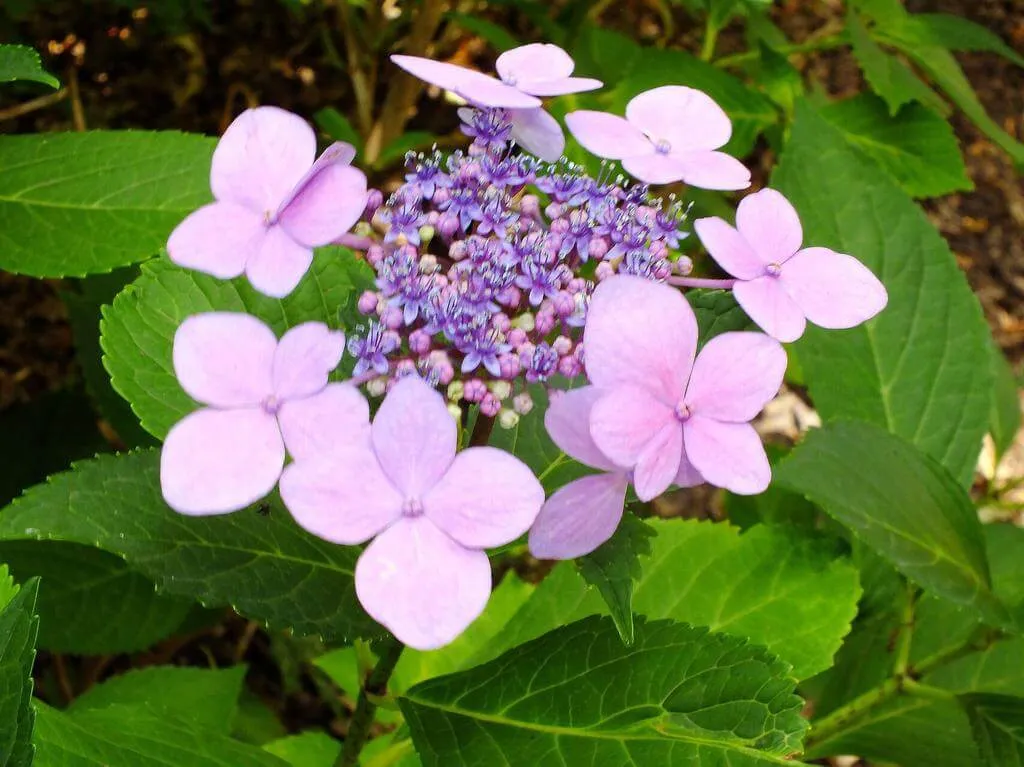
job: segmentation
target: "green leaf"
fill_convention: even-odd
[[[731,291],[698,289],[688,291],[685,295],[695,313],[698,325],[698,346],[701,347],[714,337],[724,332],[753,329],[754,325],[735,299]]]
[[[244,744],[194,726],[193,722],[157,714],[144,707],[116,705],[76,712],[62,712],[37,702],[34,740],[36,751],[33,767],[163,767],[182,765],[190,767],[227,767],[237,765],[248,767],[284,767],[287,763],[257,747]]]
[[[997,456],[1001,457],[1013,444],[1017,433],[1021,425],[1021,404],[1019,390],[1016,379],[1008,361],[996,343],[990,343],[992,365],[994,380],[994,393],[989,421],[989,430],[995,444]]]
[[[939,464],[903,440],[871,424],[860,422],[837,422],[812,431],[776,470],[776,480],[811,500],[921,586],[955,602],[971,606],[996,623],[1006,620],[1005,612],[993,594],[981,525],[969,496]]]
[[[576,73],[582,76],[589,76],[601,80],[607,89],[612,87],[627,75],[641,54],[642,48],[631,38],[592,24],[586,24],[581,30],[572,51],[573,57],[576,63]]]
[[[32,81],[48,85],[53,88],[61,87],[59,81],[43,69],[40,57],[37,51],[30,47],[22,45],[0,44],[0,82],[25,81]]]
[[[826,105],[820,109],[820,114],[842,133],[849,142],[871,157],[894,177],[907,193],[915,197],[941,196],[955,191],[973,189],[973,184],[967,175],[958,141],[949,123],[930,109],[916,103],[906,104],[891,116],[880,99],[866,93],[850,99]]]
[[[373,164],[374,169],[385,169],[404,160],[407,153],[411,151],[421,151],[431,149],[438,141],[438,136],[432,133],[424,131],[409,131],[400,136],[383,148]]]
[[[978,694],[968,694],[959,698],[968,715],[973,733],[984,763],[989,767],[1021,767],[1024,763],[1024,698],[1004,695]]]
[[[889,293],[889,304],[875,320],[844,332],[810,327],[795,346],[814,404],[823,420],[852,419],[872,422],[908,440],[942,463],[965,486],[970,485],[988,418],[992,386],[988,346],[990,333],[979,306],[948,246],[922,212],[882,169],[852,148],[838,131],[805,103],[800,103],[782,163],[773,176],[773,185],[792,201],[802,220],[805,243],[825,246],[856,256],[881,278]]]
[[[577,560],[580,575],[587,583],[596,588],[605,602],[622,640],[628,645],[633,643],[635,637],[632,601],[635,582],[641,577],[641,566],[639,557],[651,554],[650,538],[655,535],[655,530],[627,511],[613,536],[592,553]]]
[[[80,276],[107,271],[149,258],[163,247],[171,231],[187,215],[211,199],[208,174],[215,141],[207,137],[174,132],[96,131],[81,133],[51,133],[0,137],[0,231],[4,234],[0,257],[0,269],[40,277]]]
[[[762,41],[758,46],[759,55],[756,81],[770,98],[788,114],[792,113],[796,101],[804,92],[803,78],[799,71],[791,64],[786,56],[774,50]]]
[[[907,66],[897,58],[885,52],[871,37],[857,14],[851,11],[847,17],[847,25],[854,54],[871,88],[886,102],[891,115],[895,115],[902,105],[916,100],[942,113],[949,111],[941,99]]]
[[[499,53],[515,48],[523,44],[514,36],[503,27],[483,18],[465,13],[452,11],[446,14],[455,24],[485,40]]]
[[[189,598],[156,594],[153,582],[133,570],[119,557],[91,546],[55,541],[0,541],[0,561],[6,561],[19,581],[35,576],[42,580],[36,609],[41,622],[37,646],[54,652],[84,654],[107,654],[142,651],[174,633],[190,613],[194,602]]]
[[[728,764],[737,767],[794,763],[785,757],[799,750],[806,724],[800,717],[801,700],[795,696],[786,665],[764,650],[734,637],[667,621],[637,621],[635,645],[625,646],[608,618],[590,618],[551,632],[473,670],[419,684],[399,700],[425,767],[471,767],[492,762],[543,766],[627,764],[657,765]]]
[[[358,155],[363,152],[363,144],[362,137],[349,120],[336,109],[332,107],[326,107],[316,112],[313,117],[317,126],[333,140],[346,142],[352,145],[356,150]]]
[[[179,268],[164,259],[153,260],[143,266],[141,276],[118,296],[110,307],[104,307],[101,325],[101,345],[105,354],[104,361],[115,389],[130,402],[145,429],[161,439],[173,424],[198,407],[179,385],[173,371],[172,352],[174,334],[182,321],[190,315],[211,310],[248,312],[263,320],[279,335],[289,328],[307,321],[322,321],[333,327],[338,325],[339,310],[354,293],[356,274],[367,265],[355,260],[350,251],[340,248],[326,248],[318,251],[311,269],[292,293],[282,301],[258,294],[244,278],[227,281]]]
[[[993,52],[1007,59],[1020,67],[1024,67],[1024,58],[988,28],[973,22],[961,15],[937,13],[911,15],[913,27],[918,38],[931,44],[954,51]]]
[[[828,668],[855,613],[860,592],[855,569],[825,541],[795,533],[785,528],[759,525],[742,534],[729,524],[678,520],[648,520],[655,532],[650,556],[641,558],[642,575],[634,586],[633,611],[650,619],[668,618],[735,635],[765,646],[793,667],[793,675],[802,679]],[[602,599],[566,564],[558,565],[492,645],[474,659],[478,662],[576,618],[607,611]]]
[[[292,767],[333,767],[341,751],[342,744],[324,733],[309,731],[273,741],[264,745],[264,750],[278,757]]]
[[[31,738],[34,718],[31,703],[33,685],[32,672],[35,655],[35,640],[38,627],[38,620],[34,608],[39,581],[33,580],[16,589],[5,568],[0,565],[0,630],[0,761],[10,767],[41,763],[32,761]]]
[[[194,728],[224,735],[229,735],[247,668],[242,665],[226,669],[208,669],[167,666],[156,666],[133,670],[111,678],[92,688],[73,701],[68,711],[76,716],[85,711],[101,710],[113,706],[127,706],[145,708],[151,713],[192,723]]]
[[[92,545],[123,557],[129,566],[154,581],[165,593],[191,596],[210,606],[232,605],[243,615],[303,634],[322,634],[327,640],[380,635],[380,630],[359,607],[352,580],[358,548],[332,545],[302,531],[275,499],[266,517],[250,509],[226,515],[197,518],[179,515],[166,506],[160,494],[158,450],[148,450],[117,456],[104,456],[84,463],[32,489],[0,514],[0,540],[50,539]]]

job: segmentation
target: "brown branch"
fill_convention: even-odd
[[[17,118],[43,108],[50,106],[66,99],[69,95],[69,89],[63,88],[55,92],[44,95],[2,110],[0,110],[0,122]]]
[[[72,108],[72,117],[74,129],[80,132],[87,130],[85,116],[81,98],[77,68],[73,66],[68,68],[67,79]]]

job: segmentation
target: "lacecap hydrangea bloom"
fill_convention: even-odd
[[[870,318],[885,305],[885,289],[854,257],[802,245],[797,214],[778,192],[764,189],[741,202],[735,229],[719,219],[701,219],[697,232],[714,259],[736,279],[691,278],[692,262],[678,250],[686,236],[687,206],[673,195],[657,197],[649,185],[679,181],[709,189],[743,189],[750,183],[747,169],[720,150],[732,134],[729,119],[707,94],[680,85],[657,88],[632,98],[623,117],[579,110],[565,119],[580,144],[607,160],[620,160],[626,176],[606,161],[596,178],[562,157],[566,136],[541,99],[598,88],[599,81],[573,76],[574,61],[556,45],[531,44],[500,55],[497,78],[446,63],[396,55],[395,64],[467,102],[457,111],[471,143],[465,150],[408,154],[404,181],[389,195],[367,188],[348,145],[334,144],[316,162],[314,133],[300,118],[269,106],[247,110],[227,130],[214,155],[211,182],[216,202],[190,215],[173,233],[167,249],[173,262],[227,279],[245,274],[258,291],[280,298],[296,286],[311,263],[313,248],[334,241],[355,249],[374,271],[374,286],[358,297],[360,320],[341,331],[316,322],[291,328],[280,340],[255,317],[217,312],[187,318],[174,341],[174,368],[184,389],[204,406],[171,428],[163,449],[161,479],[167,503],[184,514],[228,514],[262,498],[277,486],[290,513],[308,532],[340,545],[366,545],[356,566],[355,590],[366,611],[403,642],[421,649],[440,647],[458,636],[484,609],[492,586],[487,549],[526,539],[538,558],[572,558],[590,553],[613,534],[623,514],[629,485],[644,502],[671,488],[707,482],[740,493],[760,493],[770,483],[769,463],[751,422],[781,386],[787,358],[779,342],[798,338],[806,318],[824,327],[847,327]],[[570,457],[597,472],[546,493],[521,459],[486,444],[491,427],[513,428],[524,418],[541,418],[553,442]],[[698,349],[697,322],[682,290],[701,287],[733,288],[741,305],[765,332],[722,333]],[[353,376],[346,382],[328,383],[346,352]],[[534,394],[543,386],[550,406],[537,414]],[[472,436],[459,432],[470,419],[476,423]]]

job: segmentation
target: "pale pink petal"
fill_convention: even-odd
[[[549,97],[591,91],[602,87],[603,83],[593,78],[575,77],[566,77],[543,80],[529,80],[519,82],[516,87],[522,92],[539,97]]]
[[[552,391],[549,405],[545,413],[544,421],[548,434],[560,450],[574,459],[590,467],[607,471],[612,471],[619,468],[599,450],[590,433],[590,416],[593,405],[603,393],[594,386],[585,386],[578,389],[562,392]]]
[[[509,111],[512,127],[512,137],[527,151],[539,158],[548,162],[556,162],[562,155],[565,145],[565,138],[558,121],[544,110],[538,109],[514,109]]]
[[[595,289],[588,312],[584,335],[585,365],[590,381],[601,388],[623,384],[634,384],[649,390],[673,406],[681,397],[689,374],[697,344],[697,325],[693,310],[677,289],[634,276],[618,275],[601,282]]]
[[[190,414],[176,424],[168,433],[161,452],[161,485],[164,498],[170,507],[181,513],[192,515],[213,515],[239,510],[266,496],[276,485],[284,463],[285,451],[275,417],[255,408],[231,410],[203,409]]]
[[[348,231],[359,219],[365,210],[367,195],[366,177],[361,171],[346,164],[327,164],[309,179],[304,181],[296,195],[279,213],[278,224],[296,241],[309,247],[318,247],[332,242]]]
[[[483,106],[519,108],[532,108],[541,106],[540,100],[479,72],[455,65],[424,58],[404,55],[394,55],[390,58],[395,64],[419,79],[455,93],[468,100]]]
[[[683,425],[683,436],[688,457],[707,482],[735,493],[747,495],[760,493],[768,487],[771,477],[770,466],[759,436],[751,424],[741,423],[725,423],[694,415]]]
[[[172,354],[175,373],[182,388],[197,401],[219,407],[234,407],[255,406],[272,394],[272,369],[277,340],[271,329],[253,315],[230,312],[208,312],[187,317],[175,332]]]
[[[398,381],[386,396],[375,417],[371,433],[374,446],[384,471],[405,497],[419,500],[436,484],[449,468],[455,455],[457,443],[457,426],[441,395],[422,380],[413,375]]]
[[[498,56],[495,67],[499,75],[506,83],[517,87],[525,80],[546,80],[569,77],[574,69],[573,59],[559,46],[548,43],[531,43],[507,51]]]
[[[257,250],[266,232],[264,218],[234,203],[218,202],[201,207],[183,220],[172,232],[167,243],[168,254],[172,262],[184,267],[198,270],[222,279],[231,279],[243,273],[247,259]]]
[[[605,391],[593,405],[590,416],[590,432],[596,446],[610,459],[622,467],[633,467],[648,444],[667,425],[678,425],[673,409],[649,393],[646,389],[633,385],[622,385]]]
[[[640,452],[633,474],[633,484],[638,498],[642,501],[649,501],[665,492],[674,481],[680,470],[683,447],[683,435],[681,423],[673,422],[662,427]]]
[[[424,650],[436,649],[453,641],[478,617],[485,607],[491,591],[491,570],[487,554],[482,551],[466,549],[451,539],[424,516],[401,519],[383,532],[369,545],[358,560],[355,575],[356,592],[362,605],[371,616],[393,633],[398,640],[415,649]]]
[[[812,247],[800,251],[783,266],[779,279],[787,292],[811,322],[825,328],[838,329],[853,327],[878,314],[887,304],[887,292],[884,286],[870,270],[854,257],[820,247]]]
[[[765,264],[746,240],[736,229],[717,216],[697,219],[694,223],[694,229],[705,248],[722,269],[741,280],[752,280],[765,274]]]
[[[621,159],[627,157],[634,157],[655,153],[654,146],[639,129],[632,125],[624,118],[603,112],[587,110],[578,110],[565,115],[565,123],[580,145],[597,156],[609,159]]]
[[[263,106],[246,110],[233,121],[220,140],[213,156],[211,170],[211,186],[215,199],[237,203],[260,215],[272,215],[282,201],[313,163],[316,151],[316,139],[312,128],[299,116],[274,106]]]
[[[673,156],[685,164],[686,168],[682,179],[687,185],[710,190],[739,190],[747,188],[751,181],[750,171],[738,160],[724,152],[716,151],[693,151],[684,153],[673,153]]]
[[[765,188],[744,198],[738,206],[736,217],[737,229],[765,264],[781,264],[791,257],[800,247],[803,235],[802,228],[797,212],[782,194],[772,189]]]
[[[715,101],[704,92],[684,86],[668,85],[649,90],[639,94],[630,100],[626,108],[626,117],[634,125],[640,129],[656,144],[660,141],[668,142],[673,152],[716,149],[728,142],[731,135],[731,123],[727,115]]]
[[[806,324],[804,313],[788,294],[777,277],[766,276],[748,281],[738,281],[733,289],[734,297],[747,314],[765,333],[782,342],[793,342],[803,334]]]
[[[787,364],[786,352],[777,341],[761,333],[751,332],[729,332],[718,335],[708,342],[697,356],[684,400],[692,412],[718,420],[732,422],[747,422],[753,419],[777,393],[781,385]]]
[[[280,491],[283,502],[298,524],[310,533],[330,542],[346,545],[361,544],[379,533],[401,517],[403,498],[384,474],[370,446],[366,443],[339,445],[329,456],[296,461],[285,468],[280,481]]]
[[[350,166],[356,155],[356,151],[354,147],[346,142],[336,141],[326,148],[295,185],[281,201],[278,209],[278,213],[289,205],[296,196],[306,188],[307,184],[327,168],[335,166],[340,167]]]
[[[254,288],[265,295],[276,298],[283,298],[294,290],[311,265],[313,256],[312,249],[294,241],[281,226],[270,226],[259,248],[248,261],[245,272],[250,282]]]
[[[274,357],[272,369],[273,391],[279,401],[307,397],[323,389],[327,384],[329,375],[339,364],[345,349],[345,334],[341,331],[333,331],[323,322],[306,322],[289,329],[279,341]]]
[[[359,444],[370,445],[369,406],[362,394],[348,383],[331,383],[315,395],[283,403],[278,413],[278,419],[287,450],[295,460],[303,460],[331,454],[336,448]]]
[[[672,483],[680,487],[693,487],[704,483],[704,479],[696,468],[690,461],[685,448],[685,439],[684,437],[681,455],[679,469]]]
[[[622,165],[625,170],[636,179],[649,184],[665,184],[677,182],[683,179],[689,167],[685,161],[674,155],[668,155],[655,152],[632,157],[627,157],[622,160]]]
[[[469,548],[490,548],[511,542],[526,532],[534,522],[544,502],[544,490],[530,469],[521,460],[502,450],[490,447],[472,447],[457,454],[444,476],[422,498],[424,514],[455,540]]]
[[[584,477],[569,483],[557,491],[545,502],[529,535],[529,548],[532,555],[540,559],[571,559],[591,553],[613,535],[622,517],[628,480],[623,472],[613,472]]]

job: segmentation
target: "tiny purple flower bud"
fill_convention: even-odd
[[[531,395],[525,391],[513,397],[513,408],[515,412],[522,416],[527,415],[533,408],[534,404]]]
[[[554,327],[556,323],[555,315],[553,311],[544,311],[542,310],[537,313],[535,320],[535,328],[537,333],[542,336],[547,335]]]
[[[507,315],[503,313],[498,313],[492,316],[491,323],[492,327],[504,334],[508,332],[511,328],[511,321]]]
[[[379,299],[379,294],[373,291],[364,291],[361,295],[357,303],[357,308],[360,313],[366,315],[374,314],[377,310]]]
[[[598,260],[602,259],[606,255],[610,248],[610,244],[606,237],[601,236],[591,238],[588,248],[588,253],[589,257]]]
[[[615,269],[612,264],[606,261],[602,261],[597,267],[595,271],[595,276],[598,281],[603,281],[615,275],[616,274]]]
[[[571,352],[573,347],[573,343],[571,339],[563,335],[559,335],[552,343],[552,347],[558,354],[561,357],[568,356]]]
[[[693,266],[692,259],[687,256],[681,256],[673,263],[673,271],[677,274],[684,276],[688,275],[692,272]]]
[[[501,377],[510,380],[516,377],[521,370],[521,366],[519,358],[516,354],[502,354],[498,359]]]
[[[418,355],[425,355],[430,351],[432,339],[430,335],[424,329],[416,329],[409,336],[409,347],[412,352]]]
[[[501,408],[501,402],[492,393],[487,392],[480,402],[480,409],[482,414],[488,417],[493,417],[497,415]]]
[[[479,402],[489,393],[485,384],[482,380],[474,378],[464,382],[464,389],[463,398],[470,402]]]
[[[384,197],[381,191],[377,189],[372,189],[368,191],[363,217],[365,220],[370,221],[383,203]]]
[[[374,244],[369,247],[366,252],[366,259],[371,266],[375,267],[380,263],[384,256],[384,250],[382,246],[378,244]]]
[[[559,373],[568,378],[574,378],[582,373],[582,366],[576,358],[572,356],[560,357],[557,367]]]
[[[521,216],[532,219],[539,220],[541,215],[539,198],[535,195],[527,194],[520,199],[519,209]]]
[[[508,341],[513,347],[517,349],[527,342],[527,334],[523,329],[514,327],[508,332],[507,337]]]

